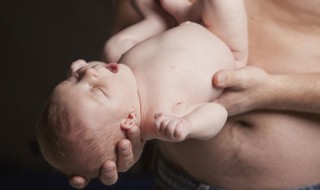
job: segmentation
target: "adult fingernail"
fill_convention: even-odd
[[[113,167],[108,167],[106,170],[107,173],[110,173],[114,171],[115,170],[115,166],[111,166]]]
[[[129,143],[125,143],[122,147],[122,151],[128,151],[130,147],[130,144]]]
[[[226,77],[224,72],[220,72],[222,73],[219,73],[218,78],[218,84],[219,86],[223,86],[225,81],[225,77]]]

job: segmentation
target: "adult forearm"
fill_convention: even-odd
[[[279,75],[273,75],[274,80],[277,84],[274,89],[274,95],[269,97],[271,98],[270,103],[267,108],[271,109],[275,109],[286,110],[307,112],[320,113],[320,73],[314,73],[310,74],[301,74]]]
[[[213,81],[215,87],[222,88],[224,89],[224,93],[215,101],[221,104],[227,109],[229,116],[236,115],[247,112],[257,110],[293,111],[320,113],[320,73],[296,74],[269,74],[260,68],[251,66],[247,66],[239,70],[230,70],[220,71],[215,74]]]

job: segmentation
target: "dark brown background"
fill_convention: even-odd
[[[43,104],[51,89],[64,78],[68,67],[71,62],[80,58],[88,61],[101,59],[101,48],[108,37],[111,24],[111,0],[0,0],[0,109],[0,187],[7,189],[69,189],[66,179],[56,174],[46,163],[41,156],[35,143],[35,136],[34,132],[37,119]],[[91,185],[88,189],[97,189]],[[103,189],[108,189],[99,185]]]

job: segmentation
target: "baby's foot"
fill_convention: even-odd
[[[157,130],[160,134],[161,135],[160,139],[177,142],[182,141],[186,139],[190,133],[190,123],[185,119],[169,115],[165,115],[158,113],[154,115],[155,120],[154,123]]]

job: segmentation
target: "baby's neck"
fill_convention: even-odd
[[[150,113],[149,106],[145,106],[145,102],[143,102],[139,93],[138,92],[139,100],[139,109],[140,113],[139,118],[139,123],[140,135],[141,139],[146,141],[149,140],[154,139],[156,138],[155,133],[153,129],[153,124],[154,120],[152,115],[151,114],[153,113]]]
[[[148,140],[155,139],[159,139],[159,135],[157,130],[155,130],[154,123],[154,110],[147,106],[148,107],[140,107],[141,109],[139,128],[140,128],[140,133],[141,139],[146,141]]]
[[[150,88],[147,87],[150,85],[146,85],[146,82],[139,82],[139,80],[138,79],[137,84],[139,103],[139,112],[140,110],[139,120],[140,136],[142,140],[145,140],[158,139],[157,131],[155,130],[154,129],[154,117],[155,111],[159,109],[159,107],[163,106],[159,105],[156,97],[154,97],[154,94],[150,93]]]

